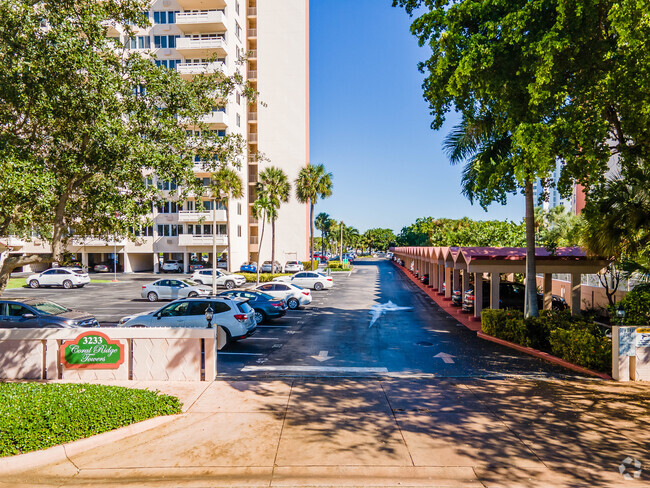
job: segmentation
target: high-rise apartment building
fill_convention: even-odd
[[[226,226],[226,214],[223,207],[216,207],[217,254],[224,252],[230,239],[232,269],[237,270],[244,261],[271,260],[271,231],[268,223],[260,246],[262,223],[251,216],[252,205],[256,198],[255,186],[260,172],[268,165],[280,167],[293,182],[308,160],[308,97],[308,0],[153,0],[148,13],[151,27],[137,30],[134,37],[128,39],[119,27],[111,28],[108,36],[120,37],[129,49],[155,54],[157,64],[177,70],[181,76],[189,78],[203,72],[219,70],[231,75],[236,69],[259,93],[258,101],[251,102],[236,92],[232,95],[225,108],[216,110],[205,119],[211,129],[223,134],[242,134],[250,145],[239,172],[245,187],[244,198],[229,201],[230,227]],[[218,263],[212,255],[213,235],[212,229],[213,209],[209,198],[204,203],[206,210],[199,212],[195,201],[179,201],[175,182],[154,181],[166,199],[152,211],[153,226],[144,230],[136,242],[118,238],[72,239],[67,249],[88,266],[117,257],[125,272],[157,270],[163,258],[183,261],[186,273],[192,261]],[[293,192],[290,201],[280,207],[276,228],[276,261],[305,260],[308,253],[308,211],[306,205],[298,203]],[[29,240],[10,238],[6,242],[14,253],[47,253],[50,247],[37,239]],[[198,163],[195,167],[196,176],[209,186],[210,176]],[[243,65],[236,62],[243,57],[248,59]],[[265,156],[259,162],[255,155],[259,153]]]

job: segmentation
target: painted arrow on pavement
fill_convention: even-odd
[[[328,351],[320,351],[318,355],[310,356],[313,358],[319,361],[319,362],[323,362],[325,361],[333,358],[332,356],[328,356]]]
[[[453,358],[455,357],[446,353],[441,352],[434,356],[434,357],[442,359],[444,363],[451,364],[455,363],[454,362]]]

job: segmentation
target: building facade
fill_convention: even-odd
[[[213,208],[210,200],[204,202],[206,210],[199,212],[195,201],[178,201],[178,190],[173,182],[151,181],[162,191],[165,201],[152,210],[153,226],[144,230],[135,242],[117,237],[71,239],[67,250],[87,267],[116,258],[124,272],[158,271],[163,260],[181,260],[187,273],[191,262],[218,263],[212,253],[213,240],[212,221],[216,217],[217,255],[225,252],[230,239],[232,269],[237,271],[243,262],[271,260],[271,232],[268,222],[260,245],[261,225],[252,215],[252,205],[256,198],[255,186],[260,172],[269,164],[283,169],[292,183],[308,161],[309,114],[308,69],[308,0],[153,0],[148,13],[151,27],[138,30],[133,38],[127,38],[119,26],[110,28],[108,36],[121,38],[129,49],[141,50],[144,55],[155,54],[157,64],[176,70],[186,79],[203,72],[221,71],[232,75],[237,69],[259,94],[258,100],[251,103],[239,93],[233,93],[224,109],[216,110],[204,119],[211,129],[223,134],[241,134],[250,144],[239,174],[245,186],[244,197],[229,203],[230,227],[226,225],[226,211],[221,205]],[[308,254],[308,208],[296,200],[294,191],[289,202],[280,206],[276,228],[276,261],[305,260]],[[10,237],[5,240],[12,253],[49,253],[49,245],[42,240]],[[210,182],[210,174],[196,164],[195,173],[207,186]],[[262,153],[264,158],[258,161],[257,153]],[[237,64],[244,57],[248,60],[243,64]],[[216,55],[217,61],[207,62]]]

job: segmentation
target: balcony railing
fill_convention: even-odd
[[[253,37],[251,38],[257,37],[257,29],[248,29],[248,37]]]
[[[248,16],[256,16],[257,14],[256,7],[249,7],[248,10]]]
[[[250,236],[249,239],[249,243],[252,244],[258,244],[259,240],[258,236]]]
[[[248,59],[256,59],[257,57],[257,50],[255,49],[253,49],[248,51]]]
[[[178,222],[197,222],[201,221],[205,224],[210,224],[213,220],[213,211],[207,210],[202,212],[194,211],[185,210],[178,212]],[[216,210],[216,222],[226,222],[226,214],[225,210]]]
[[[258,141],[258,134],[256,133],[250,133],[252,134],[248,134],[248,142],[253,143],[257,143]]]
[[[202,235],[182,234],[178,236],[178,246],[211,246],[213,243],[213,235]],[[228,241],[228,237],[223,235],[216,235],[216,242],[218,246],[222,246],[227,245]]]
[[[225,64],[220,62],[205,63],[201,62],[185,62],[179,63],[176,67],[179,74],[184,75],[209,74],[217,72],[225,72]]]
[[[258,177],[257,173],[249,173],[248,180],[249,183],[257,183],[258,181]]]
[[[257,71],[255,70],[248,70],[247,75],[248,75],[248,79],[251,80],[257,79]]]
[[[248,112],[248,120],[251,121],[257,121],[257,112]]]
[[[219,11],[201,11],[197,12],[181,12],[176,14],[176,24],[182,28],[184,24],[190,26],[195,33],[196,29],[202,25],[212,25],[216,24],[221,28],[225,28],[225,16],[223,12]]]
[[[190,51],[190,54],[194,54],[206,57],[216,52],[222,55],[226,55],[226,45],[224,37],[219,35],[213,35],[213,36],[197,38],[189,37],[183,37],[176,40],[176,49],[180,51]]]

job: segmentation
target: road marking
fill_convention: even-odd
[[[316,366],[299,366],[288,365],[284,366],[246,366],[240,370],[243,372],[265,371],[274,372],[316,372],[347,373],[386,373],[389,371],[384,367],[338,367]]]
[[[258,325],[257,328],[288,328],[292,327],[288,325],[271,325],[273,326],[267,325]]]
[[[280,340],[280,338],[276,337],[249,337],[248,336],[247,341],[254,340]]]
[[[320,351],[318,355],[312,355],[311,357],[319,361],[319,362],[323,362],[325,361],[333,358],[332,356],[328,356],[328,351],[324,350],[322,351]]]
[[[261,353],[256,353],[236,352],[217,352],[218,356],[225,355],[239,355],[258,356],[262,356],[265,354]]]
[[[444,361],[442,362],[449,364],[453,364],[455,360],[451,359],[455,357],[454,356],[444,353],[441,352],[434,356],[436,358],[440,358]]]

